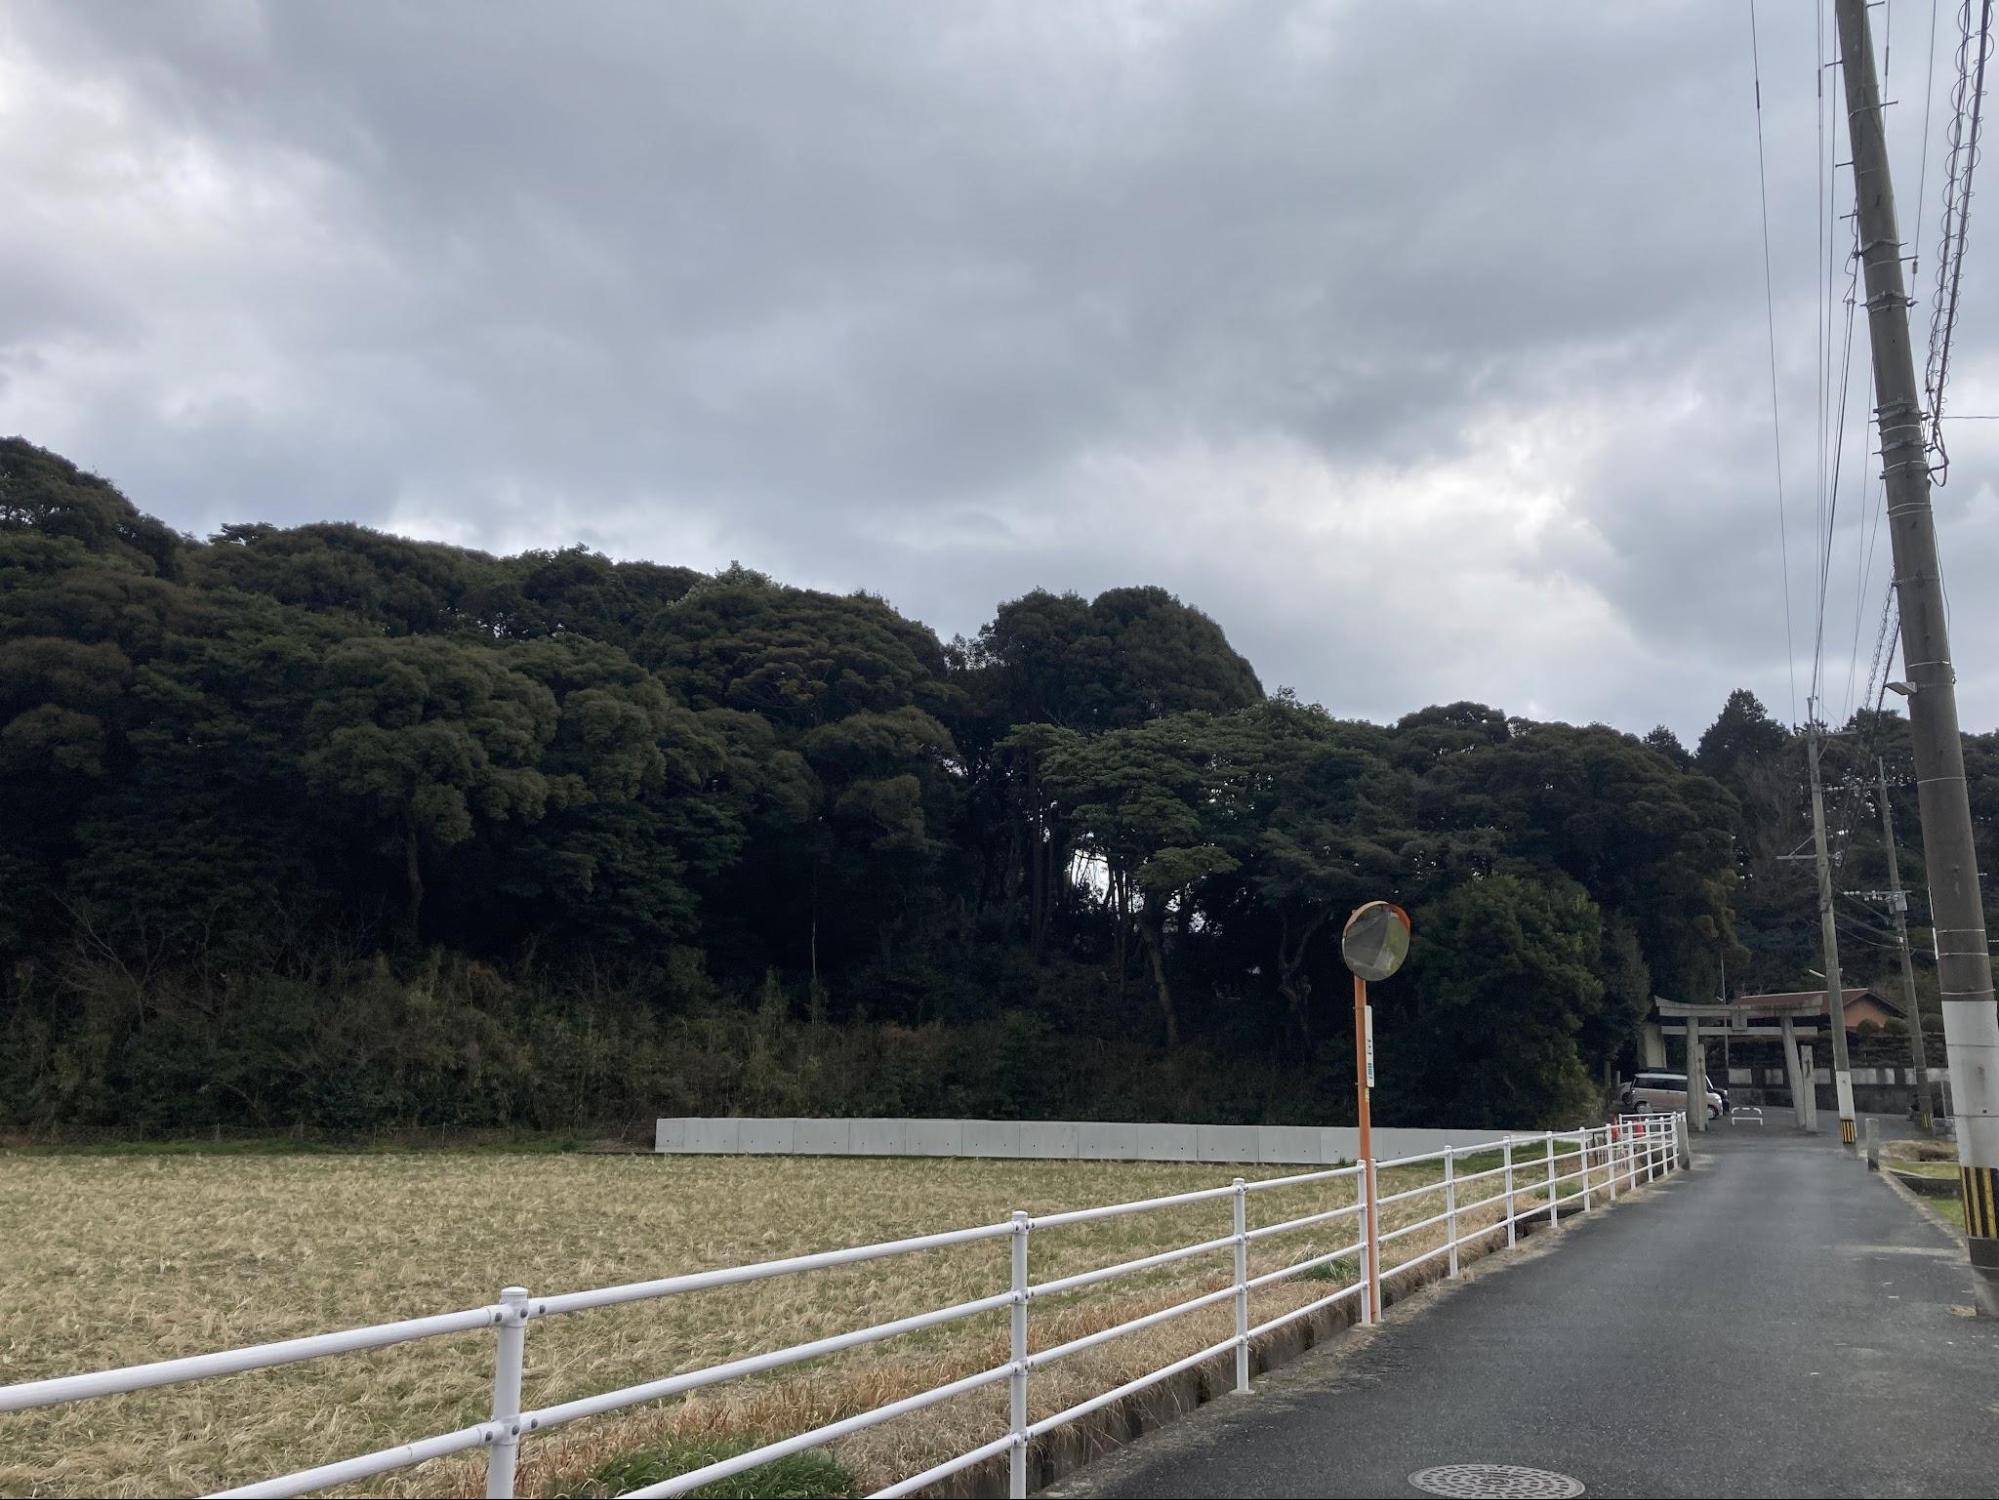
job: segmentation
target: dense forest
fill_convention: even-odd
[[[664,1112],[1322,1121],[1352,1110],[1351,1038],[1337,930],[1354,903],[1387,896],[1411,910],[1418,938],[1406,971],[1377,993],[1382,1119],[1530,1125],[1590,1110],[1606,1069],[1628,1063],[1649,998],[1807,985],[1819,958],[1810,866],[1783,861],[1807,833],[1802,742],[1739,691],[1691,752],[1671,735],[1527,721],[1472,702],[1423,709],[1390,726],[1344,720],[1264,685],[1214,621],[1156,587],[1027,596],[1002,604],[975,637],[944,642],[876,597],[800,590],[737,566],[716,575],[568,550],[499,558],[345,525],[231,525],[204,542],[177,534],[62,458],[15,438],[0,444],[0,1123],[27,1132],[631,1127]],[[1880,880],[1874,803],[1854,792],[1865,747],[1907,781],[1905,722],[1863,717],[1827,753],[1852,885]],[[1999,735],[1967,740],[1987,867],[1999,821]],[[1874,916],[1849,902],[1859,980],[1894,974]],[[1914,843],[1913,793],[1896,792],[1900,829]]]

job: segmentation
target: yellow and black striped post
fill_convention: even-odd
[[[1999,1238],[1999,1168],[1960,1166],[1960,1179],[1963,1207],[1968,1234],[1974,1238],[1992,1239]]]
[[[1854,1119],[1843,1115],[1840,1120],[1840,1134],[1842,1145],[1853,1146],[1856,1142],[1856,1127]]]

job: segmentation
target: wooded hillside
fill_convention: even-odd
[[[1388,727],[1339,719],[1264,686],[1215,621],[1156,587],[1013,599],[973,638],[943,642],[877,597],[804,591],[738,567],[716,575],[569,550],[499,558],[343,525],[232,525],[205,542],[180,536],[57,456],[17,439],[0,443],[0,982],[0,1119],[31,1130],[619,1124],[679,1111],[1322,1120],[1351,1108],[1351,1048],[1337,927],[1353,903],[1388,896],[1412,910],[1419,939],[1406,974],[1378,995],[1383,1119],[1523,1124],[1586,1109],[1604,1066],[1628,1056],[1648,996],[1708,997],[1720,983],[1800,987],[1817,954],[1809,868],[1778,861],[1801,837],[1803,752],[1748,694],[1737,693],[1691,755],[1670,736],[1528,721],[1471,702],[1421,710]],[[1989,735],[1967,745],[1987,848],[1999,816],[1999,747]],[[1858,804],[1851,884],[1878,878],[1872,802]],[[1894,772],[1907,753],[1897,718],[1878,737]],[[1853,971],[1891,974],[1892,955],[1860,948]]]

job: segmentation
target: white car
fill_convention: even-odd
[[[1685,1072],[1646,1071],[1639,1074],[1623,1091],[1621,1102],[1626,1112],[1677,1112],[1688,1110],[1688,1081]],[[1727,1111],[1728,1105],[1724,1094],[1710,1085],[1705,1092],[1709,1120],[1719,1119]]]

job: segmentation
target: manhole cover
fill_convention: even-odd
[[[1585,1487],[1580,1481],[1559,1473],[1505,1464],[1452,1464],[1422,1470],[1409,1476],[1409,1483],[1425,1493],[1461,1500],[1567,1500],[1584,1494]]]

